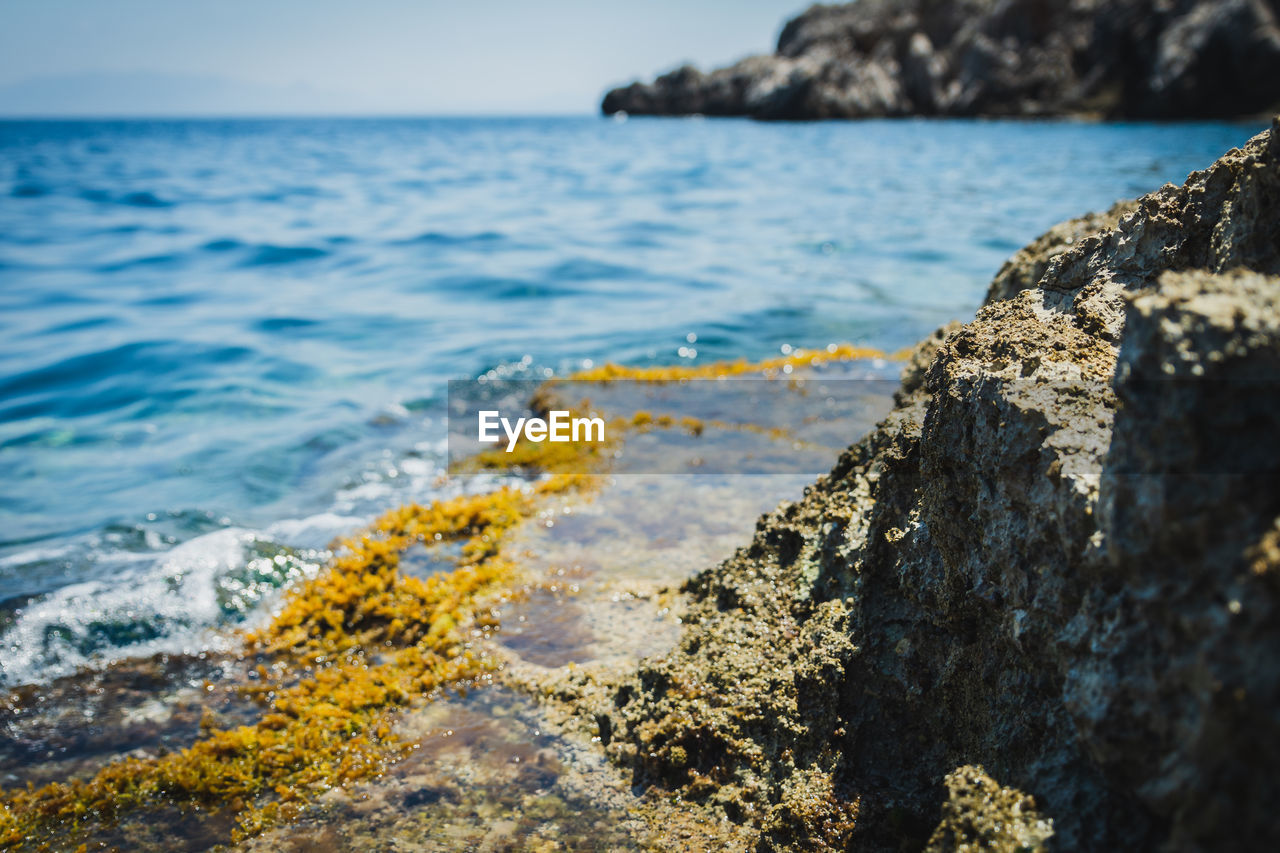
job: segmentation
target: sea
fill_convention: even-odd
[[[3,121],[0,131],[0,685],[40,682],[126,656],[217,648],[230,629],[259,617],[284,587],[323,564],[328,543],[394,506],[480,487],[444,474],[447,381],[481,377],[540,379],[607,362],[642,365],[764,358],[845,341],[894,353],[951,320],[971,317],[1004,259],[1055,223],[1183,179],[1264,128],[1260,125],[898,120],[800,124],[701,119],[612,119],[587,117],[225,120]]]

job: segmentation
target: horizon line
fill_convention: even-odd
[[[0,122],[92,121],[214,120],[218,121],[245,120],[385,119],[489,118],[501,119],[522,118],[581,118],[592,117],[609,118],[598,111],[564,112],[442,112],[337,112],[329,113],[313,112],[171,113],[24,113],[0,114]]]

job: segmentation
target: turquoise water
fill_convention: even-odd
[[[406,499],[424,500],[459,485],[441,482],[445,382],[485,374],[524,377],[561,373],[590,362],[665,363],[774,355],[785,345],[815,347],[845,340],[894,351],[976,308],[1001,260],[1055,222],[1183,178],[1262,128],[1227,124],[1159,125],[899,121],[794,125],[729,121],[563,119],[0,122],[0,627],[0,682],[48,678],[91,659],[212,642],[203,629],[244,618],[270,590],[315,567],[329,538]]]

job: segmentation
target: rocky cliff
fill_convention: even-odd
[[[1053,230],[1004,265],[974,322],[940,331],[914,354],[893,414],[795,502],[761,519],[752,543],[687,584],[691,602],[681,646],[621,680],[579,673],[560,688],[640,785],[672,790],[758,829],[764,849],[959,849],[976,840],[999,849],[1262,849],[1280,836],[1280,776],[1280,394],[1280,118],[1268,131],[1177,186]]]
[[[1227,117],[1270,112],[1280,104],[1280,0],[863,0],[845,5],[816,5],[785,25],[774,54],[748,58],[708,74],[686,65],[648,84],[636,83],[610,91],[603,100],[604,113],[741,116],[765,119],[808,119],[892,116],[1046,116],[1076,114],[1149,118]]]

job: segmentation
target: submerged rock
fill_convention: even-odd
[[[1153,118],[1219,117],[1266,113],[1280,104],[1280,3],[1271,0],[897,0],[864,0],[843,5],[815,5],[785,25],[774,54],[752,57],[707,74],[686,65],[653,81],[610,90],[602,102],[603,112],[666,115],[696,114],[750,116],[763,119],[808,119],[919,115],[970,116],[1038,116],[1082,114]]]
[[[762,518],[751,544],[690,582],[685,634],[677,650],[604,687],[583,676],[579,700],[610,755],[632,770],[636,784],[674,790],[759,830],[762,848],[877,849],[904,845],[962,849],[1017,804],[1026,845],[1078,849],[1220,846],[1257,849],[1279,836],[1280,686],[1280,394],[1280,126],[1176,186],[1052,231],[1006,264],[974,322],[927,340],[908,367],[895,411],[796,502]]]

